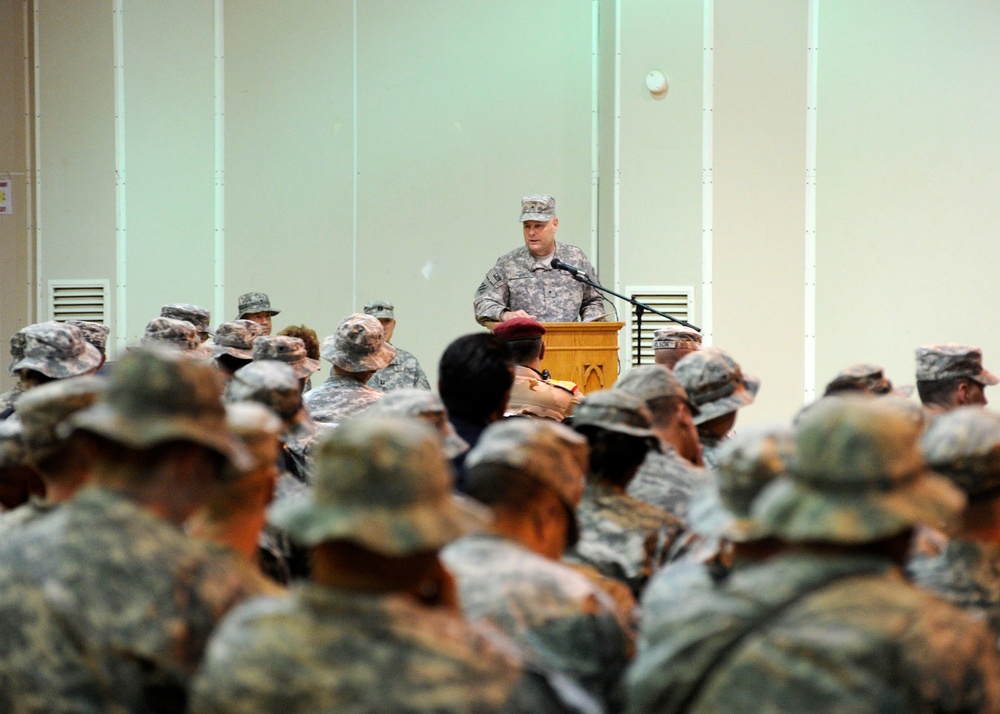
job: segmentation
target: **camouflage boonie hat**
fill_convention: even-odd
[[[292,367],[297,378],[302,379],[310,376],[319,369],[319,362],[307,356],[305,345],[302,339],[288,336],[261,336],[256,338],[253,343],[253,361],[281,361]]]
[[[26,392],[17,403],[17,410],[23,429],[23,441],[27,456],[30,460],[37,462],[55,452],[66,436],[60,426],[70,415],[95,403],[106,385],[103,379],[91,376],[80,376],[40,385]]]
[[[374,300],[364,305],[363,312],[376,318],[394,319],[394,305],[384,300]]]
[[[437,549],[461,536],[487,526],[488,510],[452,492],[452,473],[441,451],[438,438],[429,426],[416,420],[385,417],[359,417],[343,423],[323,438],[317,449],[314,488],[309,495],[277,501],[269,511],[269,523],[289,533],[294,540],[307,545],[333,540],[347,540],[388,556],[400,556]]]
[[[265,312],[272,316],[280,314],[280,310],[272,309],[268,295],[262,292],[248,292],[239,296],[238,303],[238,314],[237,319],[243,319],[245,315]]]
[[[237,370],[228,384],[225,393],[228,402],[252,401],[260,403],[271,409],[288,423],[297,416],[303,407],[301,388],[298,378],[290,365],[276,360],[266,360],[251,363]]]
[[[946,412],[936,417],[922,437],[921,448],[929,467],[942,474],[955,484],[970,498],[986,495],[995,495],[1000,486],[1000,415],[977,406],[967,406]]]
[[[102,360],[102,355],[96,347],[86,341],[78,327],[53,321],[49,321],[28,326],[22,329],[25,339],[24,356],[12,366],[14,371],[28,369],[39,372],[53,379],[60,379],[80,375],[96,368]]]
[[[67,320],[65,324],[71,324],[76,326],[80,329],[84,339],[89,343],[93,345],[100,351],[102,355],[106,353],[106,346],[107,340],[110,330],[108,326],[97,322],[77,320]]]
[[[986,386],[998,385],[1000,378],[983,368],[982,352],[978,347],[954,344],[922,345],[916,349],[916,360],[917,364],[916,377],[917,381],[936,381],[966,377]]]
[[[573,427],[578,428],[582,426],[595,426],[608,430],[639,437],[647,437],[659,448],[657,439],[651,430],[652,415],[648,408],[640,398],[622,390],[608,389],[588,394],[575,409],[571,418]]]
[[[213,332],[210,326],[210,314],[208,310],[202,307],[193,304],[179,303],[177,304],[171,304],[162,306],[160,316],[189,322],[193,324],[200,335],[205,335],[212,336]]]
[[[662,328],[655,331],[652,346],[653,350],[671,349],[698,350],[702,348],[703,335],[699,332],[686,326],[677,324]]]
[[[519,222],[532,221],[547,222],[555,218],[555,200],[553,196],[545,194],[537,194],[525,196],[521,199],[521,213]]]
[[[447,417],[447,410],[441,398],[435,393],[426,389],[404,388],[390,391],[363,411],[364,416],[422,417],[438,431],[442,439],[442,450],[446,458],[452,459],[469,450],[469,444],[459,436]]]
[[[892,382],[885,376],[883,368],[877,365],[860,363],[848,367],[841,371],[825,386],[824,396],[845,391],[857,391],[880,395],[894,394],[909,397],[913,391],[913,386],[907,387],[894,388]]]
[[[214,358],[226,354],[240,359],[253,360],[253,343],[256,338],[261,336],[263,329],[260,324],[249,320],[238,319],[236,320],[222,323],[216,329],[212,349]]]
[[[743,374],[739,364],[726,351],[713,347],[706,347],[683,357],[675,366],[673,372],[685,388],[690,399],[698,406],[700,413],[694,419],[694,424],[699,425],[753,403],[760,386],[759,379]]]
[[[583,495],[586,464],[589,449],[586,438],[561,424],[536,419],[513,418],[499,421],[489,425],[466,457],[465,464],[467,470],[482,464],[500,464],[517,469],[551,489],[571,511],[577,507]]]
[[[20,418],[15,414],[5,420],[0,421],[0,468],[14,468],[24,463],[25,459],[25,450],[22,438],[23,434],[23,428]]]
[[[342,319],[334,335],[324,338],[321,348],[321,356],[342,369],[351,372],[359,372],[379,370],[388,365],[396,355],[395,347],[385,341],[383,328],[376,318],[362,313],[356,313]]]
[[[918,404],[896,397],[874,398],[851,394],[824,398],[803,415],[796,428],[794,452],[786,476],[777,479],[761,493],[752,508],[752,517],[776,536],[791,542],[811,541],[854,544],[871,542],[899,534],[920,523],[946,531],[952,527],[966,502],[959,489],[929,470],[918,447],[925,420]]]
[[[770,482],[785,473],[794,448],[794,437],[791,429],[784,426],[769,425],[749,427],[725,442],[719,452],[719,464],[716,479],[694,494],[690,502],[687,516],[688,524],[695,532],[708,537],[719,537],[735,542],[744,542],[771,536],[770,532],[751,516],[751,508],[755,499]]]
[[[26,344],[26,339],[23,329],[10,336],[10,350],[11,360],[8,366],[8,373],[12,375],[15,373],[14,365],[24,357],[24,352]]]
[[[71,416],[67,422],[75,428],[94,433],[107,439],[135,449],[148,449],[167,442],[182,441],[194,443],[215,451],[227,459],[236,469],[245,469],[248,459],[245,449],[230,434],[225,422],[225,412],[221,399],[221,379],[216,370],[204,363],[185,358],[181,352],[154,346],[134,349],[117,365],[97,403]]]
[[[678,378],[672,371],[661,365],[641,365],[633,368],[616,382],[612,388],[619,389],[634,395],[647,403],[659,398],[678,398],[687,403],[690,407],[692,415],[696,416],[700,413],[698,408],[692,401]]]
[[[159,317],[149,322],[139,343],[145,346],[161,346],[178,350],[185,356],[190,358],[208,360],[211,356],[211,350],[204,346],[194,325],[186,320],[179,320],[171,318]]]
[[[255,472],[274,464],[274,448],[272,440],[276,440],[283,429],[283,422],[274,412],[262,404],[250,401],[225,404],[227,426],[234,437],[240,441],[247,450],[250,464],[244,471],[234,471],[232,475],[237,478],[243,475]]]

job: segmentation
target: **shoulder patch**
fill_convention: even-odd
[[[487,272],[486,276],[486,280],[489,281],[492,286],[495,287],[502,282],[502,277],[498,271],[494,268]]]

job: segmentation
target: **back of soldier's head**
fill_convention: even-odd
[[[491,416],[504,408],[509,391],[513,383],[513,360],[508,346],[500,338],[488,333],[474,333],[456,339],[445,350],[439,363],[439,392],[450,414],[479,423],[486,423]]]
[[[94,404],[105,387],[103,380],[90,376],[79,376],[42,385],[26,394],[19,400],[17,412],[23,426],[23,438],[26,456],[47,479],[59,479],[70,465],[66,458],[72,435],[62,424],[75,413]]]

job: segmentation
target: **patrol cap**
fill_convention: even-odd
[[[521,213],[519,222],[532,221],[547,222],[555,218],[555,200],[553,196],[546,194],[534,194],[525,196],[521,200]]]
[[[995,495],[1000,487],[1000,415],[977,406],[964,406],[939,415],[931,423],[921,440],[921,447],[929,467],[942,474],[955,484],[970,498],[988,495]]]
[[[71,324],[77,326],[80,330],[85,340],[96,347],[100,351],[102,355],[106,353],[106,346],[107,340],[110,330],[108,326],[97,322],[78,320],[65,320],[66,324]]]
[[[267,406],[287,422],[292,420],[302,409],[302,400],[301,385],[292,367],[284,362],[273,360],[253,362],[237,370],[226,387],[226,399],[231,402],[254,401]]]
[[[621,390],[634,395],[646,403],[662,398],[678,398],[687,403],[690,407],[692,415],[696,416],[700,413],[698,407],[692,402],[683,386],[678,378],[672,371],[661,365],[641,365],[633,368],[616,382],[612,388]]]
[[[12,375],[15,374],[14,365],[24,357],[24,353],[26,342],[26,338],[23,330],[19,330],[10,337],[10,349],[11,361],[8,366],[8,373]]]
[[[758,425],[743,429],[720,447],[716,479],[694,494],[690,502],[687,521],[693,531],[705,536],[724,538],[737,543],[771,536],[767,529],[750,516],[752,503],[764,488],[777,477],[785,473],[794,448],[794,435],[790,428],[777,425]]]
[[[52,321],[48,321],[24,327],[22,331],[25,339],[24,356],[12,366],[14,371],[28,369],[39,372],[53,379],[60,379],[79,375],[94,369],[101,363],[102,356],[99,350],[85,340],[79,328],[74,325]]]
[[[495,324],[492,330],[495,335],[506,341],[537,339],[546,333],[546,328],[534,318],[519,317],[513,319]]]
[[[384,300],[374,300],[364,305],[363,312],[376,318],[390,319],[394,319],[394,307],[392,303]]]
[[[92,433],[134,449],[148,449],[167,442],[180,441],[195,443],[221,454],[237,469],[244,469],[247,463],[246,451],[231,435],[225,423],[225,412],[221,399],[221,379],[216,370],[207,364],[186,358],[180,351],[154,346],[135,349],[129,352],[112,373],[106,388],[94,405],[71,416],[67,422],[75,428]]]
[[[951,528],[966,502],[959,489],[929,470],[918,447],[925,422],[921,408],[910,401],[891,396],[875,399],[856,394],[826,397],[802,415],[795,432],[795,447],[786,476],[777,479],[763,491],[752,507],[752,516],[770,532],[787,541],[813,541],[839,543],[866,543],[896,535],[920,523],[944,530]]]
[[[652,346],[653,350],[672,349],[697,350],[701,349],[703,337],[701,333],[694,329],[681,324],[673,324],[655,331]]]
[[[297,378],[302,379],[310,376],[319,369],[319,362],[307,356],[305,345],[301,338],[277,335],[271,336],[260,335],[253,340],[253,361],[281,361],[292,367]]]
[[[210,326],[210,314],[207,309],[193,304],[181,303],[176,303],[162,306],[160,316],[186,321],[192,323],[200,335],[205,335],[212,336],[213,332]]]
[[[895,393],[900,396],[910,396],[913,391],[912,386],[894,389],[892,382],[885,376],[883,368],[877,365],[864,363],[858,363],[850,366],[840,371],[825,387],[825,395],[851,390],[865,392],[880,395]]]
[[[549,421],[524,418],[510,418],[493,423],[484,430],[479,440],[466,456],[465,465],[467,470],[482,464],[500,464],[519,470],[552,490],[571,511],[576,508],[582,498],[589,450],[586,438],[566,426]]]
[[[324,338],[321,348],[321,356],[336,366],[350,372],[361,372],[381,369],[389,364],[396,355],[395,347],[385,341],[383,328],[376,318],[362,313],[356,313],[343,318],[334,335]]]
[[[705,347],[682,358],[675,366],[673,371],[700,412],[693,420],[698,425],[734,411],[753,403],[760,386],[759,379],[743,374],[739,364],[726,352],[716,347]]]
[[[984,369],[982,362],[982,350],[976,347],[954,344],[923,345],[916,349],[916,380],[921,381],[938,381],[966,377],[986,386],[996,385],[1000,380],[992,373]]]
[[[403,556],[419,552],[435,550],[463,535],[486,526],[489,519],[488,510],[452,492],[452,473],[440,449],[438,437],[429,426],[417,420],[388,417],[360,417],[346,421],[323,437],[317,448],[313,491],[308,495],[277,501],[269,511],[269,523],[289,533],[294,540],[307,545],[333,540],[347,540],[387,556]]]
[[[574,428],[585,426],[594,426],[616,432],[638,437],[647,437],[658,445],[658,441],[650,429],[652,415],[645,403],[638,397],[623,390],[609,389],[588,394],[575,409],[572,419]]]
[[[159,346],[179,350],[184,356],[195,359],[206,360],[211,357],[211,350],[203,344],[194,325],[187,321],[164,317],[158,317],[148,323],[140,341],[143,346]]]
[[[246,315],[264,312],[272,316],[280,314],[280,310],[272,309],[268,295],[262,292],[248,292],[239,296],[238,301],[238,314],[237,319],[243,319]]]
[[[253,343],[256,338],[262,335],[263,328],[260,324],[249,320],[238,319],[236,320],[222,323],[216,329],[212,349],[214,357],[226,354],[240,359],[253,360]]]
[[[415,388],[404,388],[391,391],[365,409],[363,415],[369,416],[421,417],[437,430],[442,439],[442,450],[446,458],[452,459],[469,450],[469,444],[459,436],[447,417],[447,409],[439,396],[430,390]]]
[[[24,393],[17,403],[17,411],[23,427],[23,442],[28,458],[36,463],[53,453],[65,438],[58,428],[70,415],[95,403],[105,386],[104,379],[85,375],[42,384]]]

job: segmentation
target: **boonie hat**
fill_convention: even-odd
[[[921,439],[921,448],[929,467],[945,476],[971,498],[987,495],[995,495],[1000,487],[1000,415],[977,406],[965,406],[941,414],[933,420]]]
[[[651,412],[640,398],[621,390],[609,389],[588,394],[575,409],[572,418],[573,427],[593,426],[637,437],[646,437],[659,448],[659,441],[650,429],[652,418]]]
[[[105,354],[107,340],[110,330],[108,326],[97,322],[78,320],[67,320],[65,324],[71,324],[76,326],[80,329],[84,339],[89,343],[93,345],[103,354]]]
[[[350,372],[361,372],[381,369],[389,364],[396,355],[396,350],[392,345],[385,341],[383,328],[376,318],[362,313],[356,313],[343,318],[334,335],[324,338],[321,348],[321,356],[340,368]]]
[[[212,336],[213,332],[210,326],[210,314],[208,310],[204,308],[193,304],[180,303],[161,306],[160,316],[186,321],[192,323],[200,335],[205,335]]]
[[[277,335],[267,336],[262,335],[253,340],[253,361],[281,361],[292,367],[297,378],[302,379],[310,376],[319,369],[319,362],[307,356],[305,345],[301,338]]]
[[[996,385],[1000,380],[997,376],[984,369],[982,362],[982,351],[977,347],[954,344],[923,345],[916,349],[916,360],[917,364],[916,377],[917,381],[935,381],[966,377],[986,386]]]
[[[292,367],[286,363],[274,360],[266,360],[251,363],[237,370],[226,387],[226,399],[231,402],[252,401],[260,403],[271,409],[287,422],[295,418],[302,408],[303,403],[300,383]]]
[[[752,403],[760,387],[759,379],[743,374],[739,364],[726,352],[716,347],[706,347],[683,357],[675,366],[673,371],[684,387],[691,400],[698,406],[700,413],[693,420],[698,425],[737,410]]]
[[[24,351],[26,342],[26,338],[22,329],[10,336],[10,350],[11,360],[8,366],[8,373],[12,375],[15,374],[14,365],[24,357]]]
[[[25,339],[24,356],[13,367],[14,372],[26,369],[37,371],[55,380],[80,375],[97,367],[101,363],[102,355],[96,347],[85,340],[79,327],[54,321],[49,321],[24,327],[22,331]]]
[[[548,222],[555,217],[555,200],[553,196],[545,194],[525,195],[521,200],[521,213],[519,222],[532,221]]]
[[[280,310],[272,309],[268,295],[262,292],[248,292],[239,296],[238,301],[238,314],[237,319],[243,319],[246,315],[264,312],[272,316],[280,314]]]
[[[216,329],[212,349],[215,357],[225,354],[241,359],[253,360],[253,343],[256,338],[261,336],[263,329],[260,324],[249,320],[238,319],[220,324]]]
[[[387,417],[359,417],[345,422],[324,436],[318,447],[313,490],[309,495],[277,501],[269,510],[269,523],[289,533],[294,540],[309,545],[331,540],[347,540],[384,555],[399,556],[437,549],[461,536],[487,526],[489,510],[452,493],[452,473],[440,449],[438,437],[429,426],[416,420]]]
[[[95,403],[105,386],[104,380],[97,377],[86,375],[47,383],[25,392],[16,405],[23,429],[23,441],[28,458],[37,462],[53,452],[64,439],[58,428],[68,416]]]
[[[195,359],[208,359],[212,356],[210,349],[203,344],[194,325],[187,321],[164,317],[158,317],[147,324],[143,336],[140,341],[142,345],[148,346],[152,345],[165,347],[179,350],[185,356]]]

